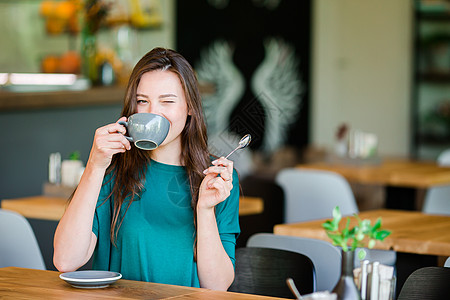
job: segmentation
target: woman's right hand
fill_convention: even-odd
[[[123,153],[126,151],[131,149],[131,145],[129,141],[125,138],[124,134],[126,134],[126,128],[116,122],[116,123],[111,124],[101,127],[96,130],[93,143],[88,162],[92,167],[105,169],[110,165],[113,155],[119,153]],[[126,117],[122,117],[117,121],[125,121],[128,119]]]

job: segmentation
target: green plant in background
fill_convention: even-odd
[[[333,209],[333,220],[328,220],[321,225],[325,230],[327,235],[332,241],[333,245],[341,247],[344,252],[353,251],[358,247],[364,247],[368,239],[367,248],[373,248],[377,240],[382,241],[391,233],[390,231],[381,229],[381,218],[377,219],[376,223],[372,227],[371,221],[367,219],[361,220],[357,214],[353,214],[359,223],[351,229],[350,226],[350,217],[347,217],[347,221],[345,227],[340,231],[339,227],[342,217],[339,207],[339,205]],[[358,254],[360,260],[364,259],[365,255],[365,251],[360,251]]]
[[[69,156],[69,160],[80,160],[80,157],[81,155],[79,151],[75,151],[71,152]]]

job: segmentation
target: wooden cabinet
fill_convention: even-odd
[[[446,1],[437,1],[415,0],[414,15],[414,69],[412,98],[412,151],[414,156],[421,159],[435,159],[439,153],[450,146],[450,3]]]

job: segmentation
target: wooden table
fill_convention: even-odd
[[[378,217],[382,217],[382,228],[391,231],[391,235],[386,238],[383,242],[376,242],[375,249],[393,250],[400,252],[441,256],[450,256],[450,216],[440,216],[424,214],[420,212],[393,210],[377,210],[361,212],[359,215],[361,219],[370,219],[373,225]],[[321,225],[326,220],[320,220],[306,222],[276,225],[274,228],[274,234],[304,237],[322,239],[320,240],[330,241]],[[355,218],[351,218],[351,227],[356,224]],[[345,222],[341,221],[343,226]]]
[[[5,199],[1,201],[1,208],[15,211],[28,218],[40,219],[45,220],[59,221],[64,213],[68,203],[66,198],[42,196],[31,197],[12,199]],[[240,200],[239,215],[242,216],[262,213],[264,209],[264,204],[262,199],[257,197],[241,197]]]
[[[421,201],[423,197],[423,193],[417,193],[418,191],[432,187],[442,185],[450,185],[450,167],[442,167],[433,162],[415,161],[404,159],[383,159],[380,164],[368,164],[364,165],[327,162],[322,162],[297,165],[298,168],[325,170],[335,172],[340,174],[352,183],[367,185],[380,185],[385,186],[386,191],[385,208],[396,209],[421,210]],[[416,205],[416,200],[419,200]]]
[[[28,269],[12,267],[0,268],[0,299],[7,299],[86,299],[191,299],[211,299],[224,300],[229,299],[242,300],[247,299],[251,300],[276,299],[281,299],[270,297],[228,292],[214,291],[206,289],[185,287],[128,280],[121,279],[106,288],[96,289],[83,289],[75,288],[59,278],[59,272]]]
[[[434,186],[450,184],[450,167],[443,167],[439,166],[434,162],[428,162],[394,159],[385,159],[380,164],[368,165],[361,165],[341,164],[326,162],[322,162],[306,164],[301,164],[296,167],[301,168],[316,169],[332,171],[340,174],[345,177],[348,181],[356,183],[367,184],[388,185],[398,187],[426,188]]]

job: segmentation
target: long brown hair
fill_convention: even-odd
[[[185,94],[189,115],[181,135],[182,149],[181,160],[185,167],[189,179],[192,198],[191,204],[194,214],[194,223],[196,227],[196,211],[199,187],[204,177],[203,170],[210,166],[210,161],[207,143],[207,135],[197,78],[191,66],[183,56],[173,50],[160,48],[155,48],[142,57],[133,69],[127,86],[122,115],[128,117],[137,112],[137,88],[143,74],[152,71],[163,70],[175,73],[179,78]],[[150,156],[145,151],[132,147],[129,151],[114,155],[112,162],[108,169],[107,174],[112,173],[114,180],[113,188],[109,197],[113,197],[114,205],[111,226],[111,240],[114,245],[124,215],[133,201],[140,197],[144,186],[146,165],[150,162]],[[121,217],[121,208],[126,198],[128,202],[128,206]]]

